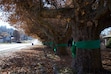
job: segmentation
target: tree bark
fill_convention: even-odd
[[[97,71],[101,70],[102,68],[101,56],[100,49],[83,49],[77,48],[76,51],[76,56],[77,57],[73,58],[73,62],[72,65],[73,69],[78,73],[76,74],[80,74],[95,73]],[[78,27],[79,24],[81,24],[76,22],[74,26],[73,24],[73,37],[75,42],[80,41],[95,40],[99,39],[99,34],[96,34],[99,32],[96,32],[97,26],[96,28],[95,22],[94,24],[92,21],[93,25],[81,26]]]
[[[72,26],[70,24],[67,29],[66,29],[64,33],[63,31],[63,34],[59,36],[60,35],[56,36],[55,37],[55,44],[57,44],[58,45],[57,50],[57,54],[60,55],[68,55],[68,51],[70,50],[67,50],[68,44],[68,40],[71,39],[72,31]],[[73,23],[68,23],[71,24]],[[57,39],[57,37],[58,37],[58,38]]]
[[[55,38],[54,43],[54,47],[56,47],[56,54],[60,56],[64,55],[68,55],[67,48],[68,43],[67,45],[68,41],[69,40],[71,35],[67,35],[66,37],[56,38],[58,37]],[[70,34],[71,34],[71,33],[70,32]]]
[[[73,8],[61,8],[59,9],[50,9],[50,11],[47,9],[43,9],[41,12],[41,17],[46,18],[57,18],[57,16],[61,15],[61,17],[69,17],[69,18],[74,16],[74,15],[70,13],[73,12]]]
[[[67,42],[68,38],[67,40],[63,38],[62,40],[58,40],[57,45],[57,55],[61,56],[62,55],[68,55],[67,48]]]

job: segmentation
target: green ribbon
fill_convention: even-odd
[[[67,47],[69,45],[65,44],[56,44],[53,49],[54,49],[54,53],[55,52],[57,51],[57,47]]]
[[[57,44],[56,47],[67,47],[69,45],[65,44]]]
[[[71,49],[72,55],[73,58],[76,57],[76,46],[74,41],[73,40]]]
[[[87,41],[82,41],[74,42],[73,40],[71,49],[72,55],[72,57],[76,57],[76,48],[85,49],[90,49],[88,50],[93,49],[101,48],[100,47],[100,40],[91,40]],[[44,42],[44,46],[45,45],[52,47],[53,47],[53,49],[55,53],[57,51],[57,47],[67,47],[69,45],[65,44],[56,44],[57,45],[53,46],[55,44],[53,42]]]
[[[68,45],[66,44],[56,44],[55,46],[53,42],[45,42],[42,44],[49,46],[53,48],[54,52],[58,51],[57,50],[57,47],[64,47]]]
[[[84,41],[74,42],[73,40],[71,50],[73,58],[74,57],[76,57],[76,48],[85,49],[90,49],[88,50],[93,49],[101,48],[100,47],[100,40],[92,40],[88,41]]]
[[[55,53],[57,50],[57,48],[55,47],[53,49]]]
[[[53,47],[53,42],[44,42],[43,44],[48,46]]]

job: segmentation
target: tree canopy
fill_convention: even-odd
[[[10,23],[10,24],[18,26],[24,28],[27,33],[32,35],[40,37],[41,39],[50,40],[54,40],[54,39],[58,38],[65,37],[65,34],[70,30],[68,29],[72,26],[68,24],[72,24],[71,21],[71,20],[75,21],[79,23],[78,27],[87,26],[91,26],[92,21],[94,22],[97,23],[96,19],[99,19],[101,16],[103,14],[108,12],[108,10],[111,10],[111,4],[110,0],[84,0],[86,1],[78,0],[1,0],[0,3],[0,5],[3,11],[7,12],[9,16],[7,21],[11,22]],[[86,22],[86,23],[84,26],[83,23]],[[93,20],[91,21],[88,20],[91,19]],[[95,19],[93,19],[94,17]],[[55,37],[56,35],[56,38]]]
[[[40,37],[42,39],[47,39],[48,37],[48,40],[54,40],[54,36],[57,36],[57,34],[60,34],[60,36],[66,35],[64,34],[66,33],[68,28],[69,28],[69,24],[70,18],[68,16],[64,18],[64,14],[61,13],[65,10],[64,9],[60,10],[59,11],[59,7],[62,8],[62,6],[61,5],[57,5],[57,7],[54,5],[53,1],[56,2],[55,4],[59,3],[55,1],[57,0],[47,0],[44,2],[41,0],[1,0],[1,2],[0,2],[2,10],[6,11],[8,13],[9,11],[10,16],[9,16],[7,21],[11,22],[10,23],[10,24],[15,25],[19,27],[20,27],[24,28],[27,33],[32,35],[36,35]],[[54,7],[55,6],[54,10],[53,8],[51,8],[50,9],[43,6],[46,4],[49,4],[47,3],[51,3],[52,7]],[[65,29],[64,31],[62,30]],[[67,4],[66,6],[68,6]],[[62,14],[62,18],[61,16]],[[53,21],[50,21],[51,20]],[[58,22],[60,23],[57,23]]]

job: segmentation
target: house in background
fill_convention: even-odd
[[[107,36],[103,36],[105,46],[106,46],[108,42],[111,37],[111,35],[105,35]]]
[[[3,39],[1,35],[0,37],[0,43],[4,42],[3,41]]]
[[[20,29],[20,31],[12,28],[8,28],[5,26],[0,26],[0,43],[6,43],[17,42],[21,42],[25,40],[29,40],[33,38],[29,36],[28,36],[23,32],[25,31],[21,31]]]

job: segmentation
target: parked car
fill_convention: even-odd
[[[18,43],[23,43],[19,41],[20,42],[15,42]]]

